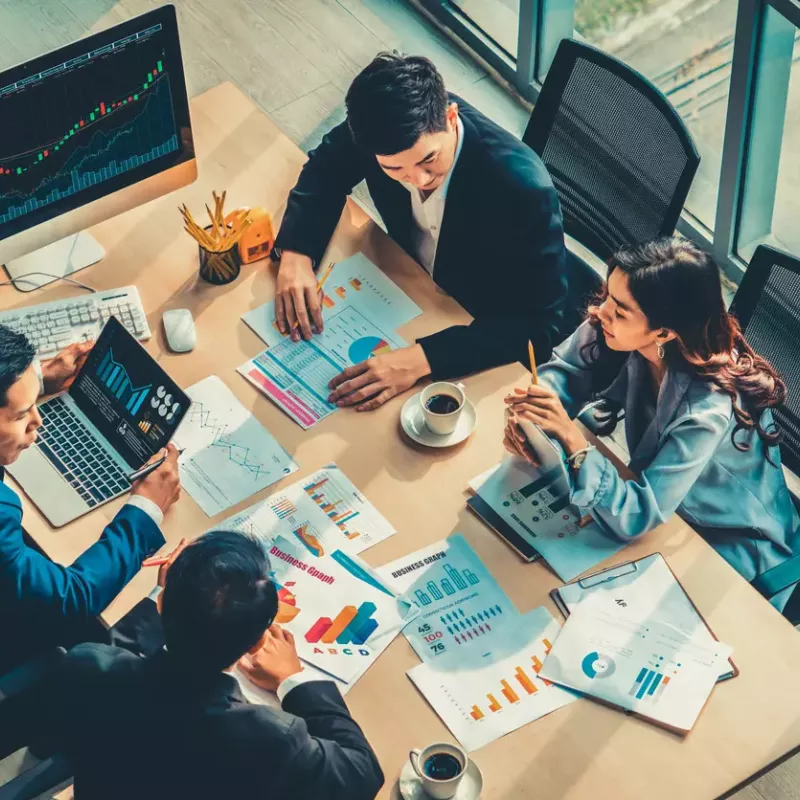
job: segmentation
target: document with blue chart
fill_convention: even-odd
[[[137,469],[155,453],[169,442],[188,409],[189,399],[180,387],[174,383],[116,318],[112,317],[106,325],[78,375],[69,393],[77,405],[133,469]]]
[[[498,584],[461,534],[454,534],[448,538],[396,560],[379,568],[378,572],[420,608],[421,614],[404,629],[404,635],[423,661],[431,661],[451,653],[483,648],[496,629],[519,614]]]
[[[214,516],[297,470],[298,466],[273,436],[240,402],[219,377],[210,376],[186,390],[192,404],[175,436],[175,444],[185,450],[179,460],[181,484],[208,516]]]
[[[478,486],[477,493],[516,533],[541,555],[562,580],[569,581],[621,550],[625,543],[609,537],[593,519],[583,524],[580,511],[568,501],[570,491],[563,464],[543,473],[522,459],[509,456],[502,461],[495,471]]]
[[[406,343],[397,335],[380,327],[361,311],[346,304],[340,310],[326,318],[324,331],[311,339],[294,342],[287,337],[238,368],[241,374],[306,430],[325,417],[337,410],[337,405],[328,402],[330,381],[348,367],[389,351],[405,347]]]
[[[691,635],[672,625],[652,620],[641,622],[622,608],[611,608],[601,603],[589,600],[577,606],[567,620],[546,659],[540,677],[635,713],[676,732],[686,733],[693,727],[732,652],[732,647],[700,635]]]
[[[86,51],[0,87],[0,109],[3,119],[3,135],[0,139],[0,223],[8,235],[31,224],[30,215],[40,222],[155,173],[182,160],[181,132],[174,113],[173,55],[160,23],[99,47],[88,44]]]

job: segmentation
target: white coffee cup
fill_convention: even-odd
[[[432,432],[439,435],[446,435],[452,433],[455,429],[464,407],[466,399],[463,385],[440,381],[431,384],[420,392],[420,404],[425,423]],[[428,404],[431,399],[440,395],[448,397],[456,401],[457,407],[449,413],[436,413],[428,408]]]
[[[410,763],[421,780],[423,788],[428,795],[436,800],[446,800],[453,797],[456,793],[460,782],[467,768],[469,762],[466,752],[458,746],[448,743],[441,742],[429,745],[422,750],[412,749],[409,754]],[[457,773],[451,777],[445,778],[439,778],[431,777],[426,769],[429,759],[438,755],[449,756],[458,761],[460,767]]]

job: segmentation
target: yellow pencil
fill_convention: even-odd
[[[532,376],[532,380],[531,381],[532,385],[538,385],[538,376],[536,368],[535,357],[534,349],[531,341],[529,339],[528,346],[528,351]]]
[[[335,262],[331,262],[325,267],[318,280],[316,289],[318,294],[322,290],[325,283],[332,272]],[[295,321],[294,325],[292,327],[293,330],[299,328],[299,321]]]

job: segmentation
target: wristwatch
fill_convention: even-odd
[[[578,451],[571,456],[567,458],[567,463],[575,472],[579,471],[587,456],[595,447],[590,445],[590,446]]]

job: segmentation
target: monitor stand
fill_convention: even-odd
[[[50,244],[33,252],[7,262],[4,266],[10,277],[16,281],[14,285],[18,290],[26,292],[31,291],[93,264],[102,259],[105,254],[103,247],[88,232],[80,232]]]

